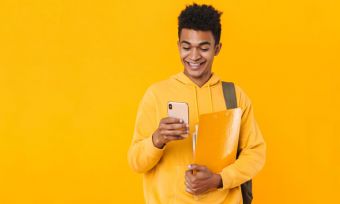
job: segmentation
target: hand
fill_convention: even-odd
[[[186,191],[191,194],[196,195],[202,194],[209,191],[210,190],[218,188],[223,186],[221,177],[219,174],[215,174],[208,169],[207,167],[195,164],[191,164],[185,174],[185,179]]]
[[[188,124],[185,124],[183,120],[177,118],[167,117],[162,119],[161,120],[158,129],[156,130],[152,136],[153,143],[155,147],[160,148],[160,149],[164,147],[164,145],[171,141],[184,139],[187,134],[189,133],[189,129]]]

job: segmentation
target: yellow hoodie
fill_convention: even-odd
[[[211,77],[201,88],[194,83],[182,72],[173,76],[168,79],[154,84],[148,88],[139,106],[132,143],[128,155],[129,164],[133,170],[143,174],[144,197],[147,204],[159,204],[178,203],[189,204],[193,203],[226,204],[237,204],[242,203],[242,197],[240,185],[253,177],[260,171],[264,164],[266,147],[261,133],[254,118],[253,109],[250,100],[242,90],[237,86],[235,86],[238,106],[242,109],[242,115],[240,131],[240,154],[236,162],[224,168],[220,173],[223,183],[223,188],[215,190],[199,196],[195,197],[185,191],[185,172],[193,161],[192,150],[192,134],[195,126],[198,122],[199,115],[204,113],[221,111],[226,109],[221,80],[214,73]],[[157,128],[161,119],[167,116],[167,103],[170,101],[187,102],[189,106],[189,122],[190,136],[183,140],[170,142],[163,149],[159,149],[154,146],[152,140],[152,135]]]

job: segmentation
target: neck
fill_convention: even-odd
[[[212,75],[211,71],[208,72],[197,78],[190,76],[184,69],[184,74],[199,87],[201,87],[209,80]]]

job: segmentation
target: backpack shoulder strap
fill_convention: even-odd
[[[237,107],[237,101],[235,87],[234,83],[230,82],[224,82],[222,81],[223,94],[227,108],[228,109],[238,108]],[[249,180],[242,184],[241,185],[241,190],[242,194],[243,204],[251,204],[253,199],[252,188],[252,180]],[[239,153],[238,151],[237,156],[238,158]]]
[[[223,92],[224,98],[226,103],[227,109],[232,109],[237,108],[237,100],[235,91],[235,87],[234,83],[230,82],[224,82],[224,81],[222,82]]]

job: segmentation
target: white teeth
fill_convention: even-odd
[[[203,63],[206,63],[204,62],[200,62],[202,63],[194,62],[196,63],[186,61],[186,62],[191,69],[195,69],[195,70],[200,68]]]
[[[189,65],[192,67],[196,68],[200,66],[200,64],[198,63],[190,63],[189,61]]]

